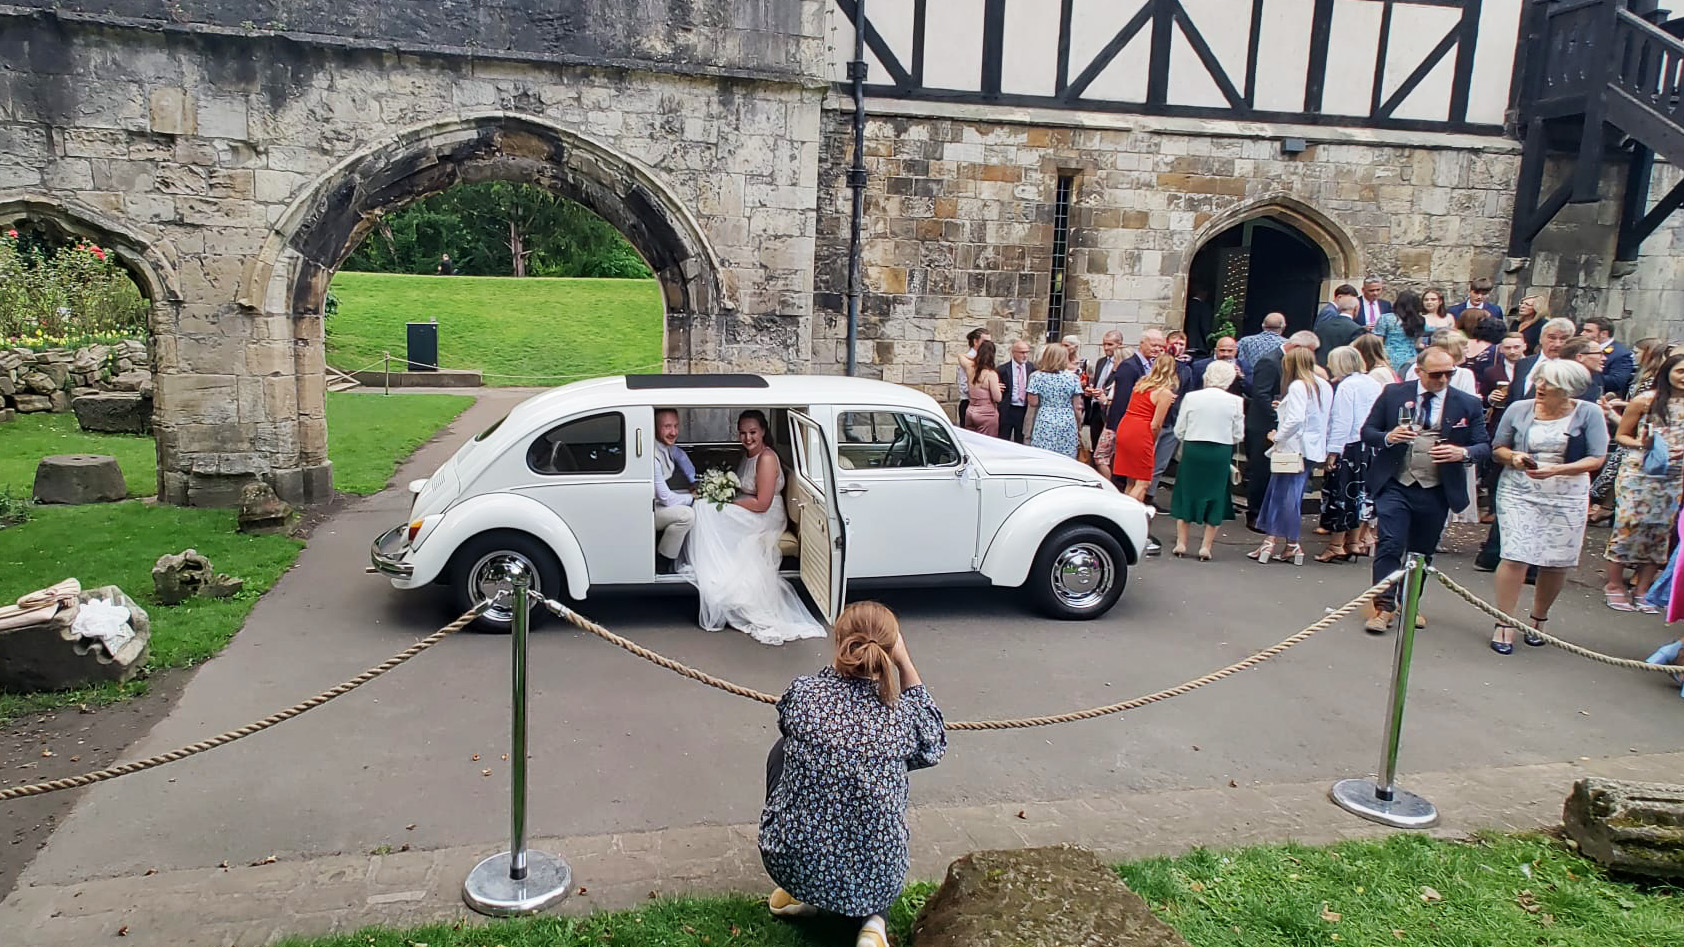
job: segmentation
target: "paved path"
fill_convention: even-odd
[[[275,854],[285,863],[338,852],[352,858],[386,845],[431,850],[486,847],[505,833],[506,638],[463,635],[342,701],[261,735],[190,761],[92,788],[22,878],[24,888],[252,862]],[[1110,798],[1283,782],[1312,784],[1373,770],[1392,642],[1369,637],[1353,620],[1259,669],[1144,711],[1051,729],[955,736],[948,762],[918,780],[917,803],[942,809],[996,805],[1015,810],[1048,800]],[[912,647],[945,710],[954,718],[1028,715],[1110,702],[1202,674],[1294,632],[1368,585],[1366,566],[1255,566],[1240,555],[1251,536],[1235,529],[1214,563],[1155,559],[1134,570],[1123,603],[1100,622],[1068,624],[1042,620],[1004,591],[898,591],[880,596],[900,612]],[[776,727],[768,709],[679,679],[579,633],[551,627],[533,640],[532,832],[551,837],[599,836],[750,823],[757,817],[764,754]],[[1532,648],[1503,660],[1484,648],[1490,623],[1440,592],[1428,599],[1433,625],[1420,641],[1403,755],[1404,771],[1446,772],[1684,750],[1676,692],[1658,679]],[[294,569],[261,601],[228,651],[199,670],[176,708],[129,755],[147,756],[262,716],[376,663],[444,622],[446,610],[427,593],[399,593],[363,571],[369,540],[405,515],[408,495],[390,491],[359,502],[320,527]],[[823,664],[822,641],[767,649],[736,633],[710,635],[694,629],[694,598],[678,594],[638,598],[591,597],[580,608],[592,618],[674,657],[770,692]],[[1551,630],[1620,655],[1643,656],[1663,635],[1657,619],[1603,610],[1594,586],[1574,584],[1565,593]],[[426,474],[463,440],[493,421],[523,394],[493,390],[401,472],[397,483]],[[1444,556],[1440,564],[1479,591],[1489,578],[1466,571],[1466,556]]]
[[[288,934],[322,934],[376,924],[406,926],[459,919],[479,920],[460,903],[460,882],[496,844],[383,854],[354,854],[221,868],[195,868],[55,886],[25,887],[0,906],[0,930],[22,932],[29,947],[88,947],[125,930],[125,947],[254,947]],[[1036,803],[914,809],[910,820],[914,878],[939,879],[953,858],[970,851],[1075,842],[1116,861],[1184,851],[1198,845],[1221,847],[1291,840],[1310,844],[1381,835],[1389,830],[1344,814],[1325,800],[1326,782],[1096,796]],[[563,855],[575,870],[576,888],[559,910],[575,913],[636,907],[650,896],[733,892],[764,893],[768,886],[755,849],[753,824],[733,824],[535,840],[535,849]],[[1433,834],[1459,837],[1478,829],[1529,830],[1556,824],[1571,781],[1586,775],[1648,780],[1675,779],[1684,768],[1684,754],[1665,754],[1415,775],[1407,785],[1434,800],[1446,818]]]

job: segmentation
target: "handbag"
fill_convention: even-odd
[[[1676,468],[1670,461],[1670,452],[1667,442],[1661,433],[1651,430],[1650,437],[1650,444],[1643,457],[1642,470],[1644,474],[1653,477],[1672,477],[1676,472]]]
[[[1296,474],[1304,472],[1305,468],[1303,455],[1301,452],[1276,450],[1270,453],[1270,473],[1275,474]]]

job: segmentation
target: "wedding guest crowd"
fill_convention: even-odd
[[[1327,539],[1313,560],[1327,565],[1370,557],[1375,581],[1396,571],[1408,552],[1433,557],[1448,522],[1491,523],[1475,567],[1496,573],[1494,599],[1501,610],[1516,617],[1525,585],[1535,585],[1525,625],[1495,624],[1489,646],[1500,655],[1513,655],[1515,639],[1534,646],[1570,571],[1579,565],[1588,525],[1609,523],[1604,598],[1609,609],[1684,616],[1684,585],[1674,583],[1684,485],[1684,343],[1617,339],[1617,324],[1598,315],[1576,322],[1548,314],[1542,296],[1525,295],[1506,318],[1489,279],[1474,279],[1458,303],[1439,288],[1405,289],[1387,300],[1384,279],[1368,276],[1360,285],[1340,284],[1315,315],[1313,330],[1287,334],[1285,313],[1267,313],[1253,334],[1189,338],[1182,330],[1147,326],[1130,348],[1121,330],[1108,330],[1091,365],[1074,336],[1036,347],[1014,339],[1002,364],[986,330],[970,332],[958,369],[965,427],[1089,461],[1131,497],[1150,503],[1170,464],[1178,461],[1169,511],[1176,522],[1175,554],[1211,561],[1221,526],[1236,515],[1235,493],[1244,492],[1246,527],[1264,536],[1248,559],[1304,565],[1301,510],[1313,473],[1321,471],[1319,530]],[[1382,634],[1397,623],[1396,589],[1377,597],[1365,625]],[[1674,641],[1655,654],[1684,666],[1684,645]]]

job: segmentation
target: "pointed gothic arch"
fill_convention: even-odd
[[[1345,228],[1323,212],[1300,200],[1284,195],[1272,195],[1234,207],[1208,221],[1195,233],[1183,287],[1184,298],[1190,298],[1194,286],[1202,284],[1211,291],[1210,304],[1218,307],[1225,295],[1236,296],[1244,302],[1238,320],[1241,333],[1255,331],[1264,314],[1274,309],[1286,314],[1291,329],[1310,328],[1318,302],[1330,298],[1332,289],[1340,282],[1359,278],[1362,271],[1359,251]],[[1258,266],[1251,266],[1255,254]]]

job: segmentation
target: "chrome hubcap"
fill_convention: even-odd
[[[535,564],[520,554],[507,550],[489,553],[478,560],[469,572],[469,591],[475,607],[491,601],[504,592],[512,592],[512,584],[508,578],[508,567],[512,564],[523,566],[531,577],[531,594],[535,596],[543,594]],[[485,610],[483,616],[489,620],[501,623],[513,621],[514,611],[511,597],[507,597]]]
[[[1108,552],[1096,544],[1083,542],[1071,545],[1063,550],[1053,562],[1051,580],[1053,591],[1062,603],[1073,608],[1089,608],[1101,602],[1112,586],[1115,572],[1114,564]]]

